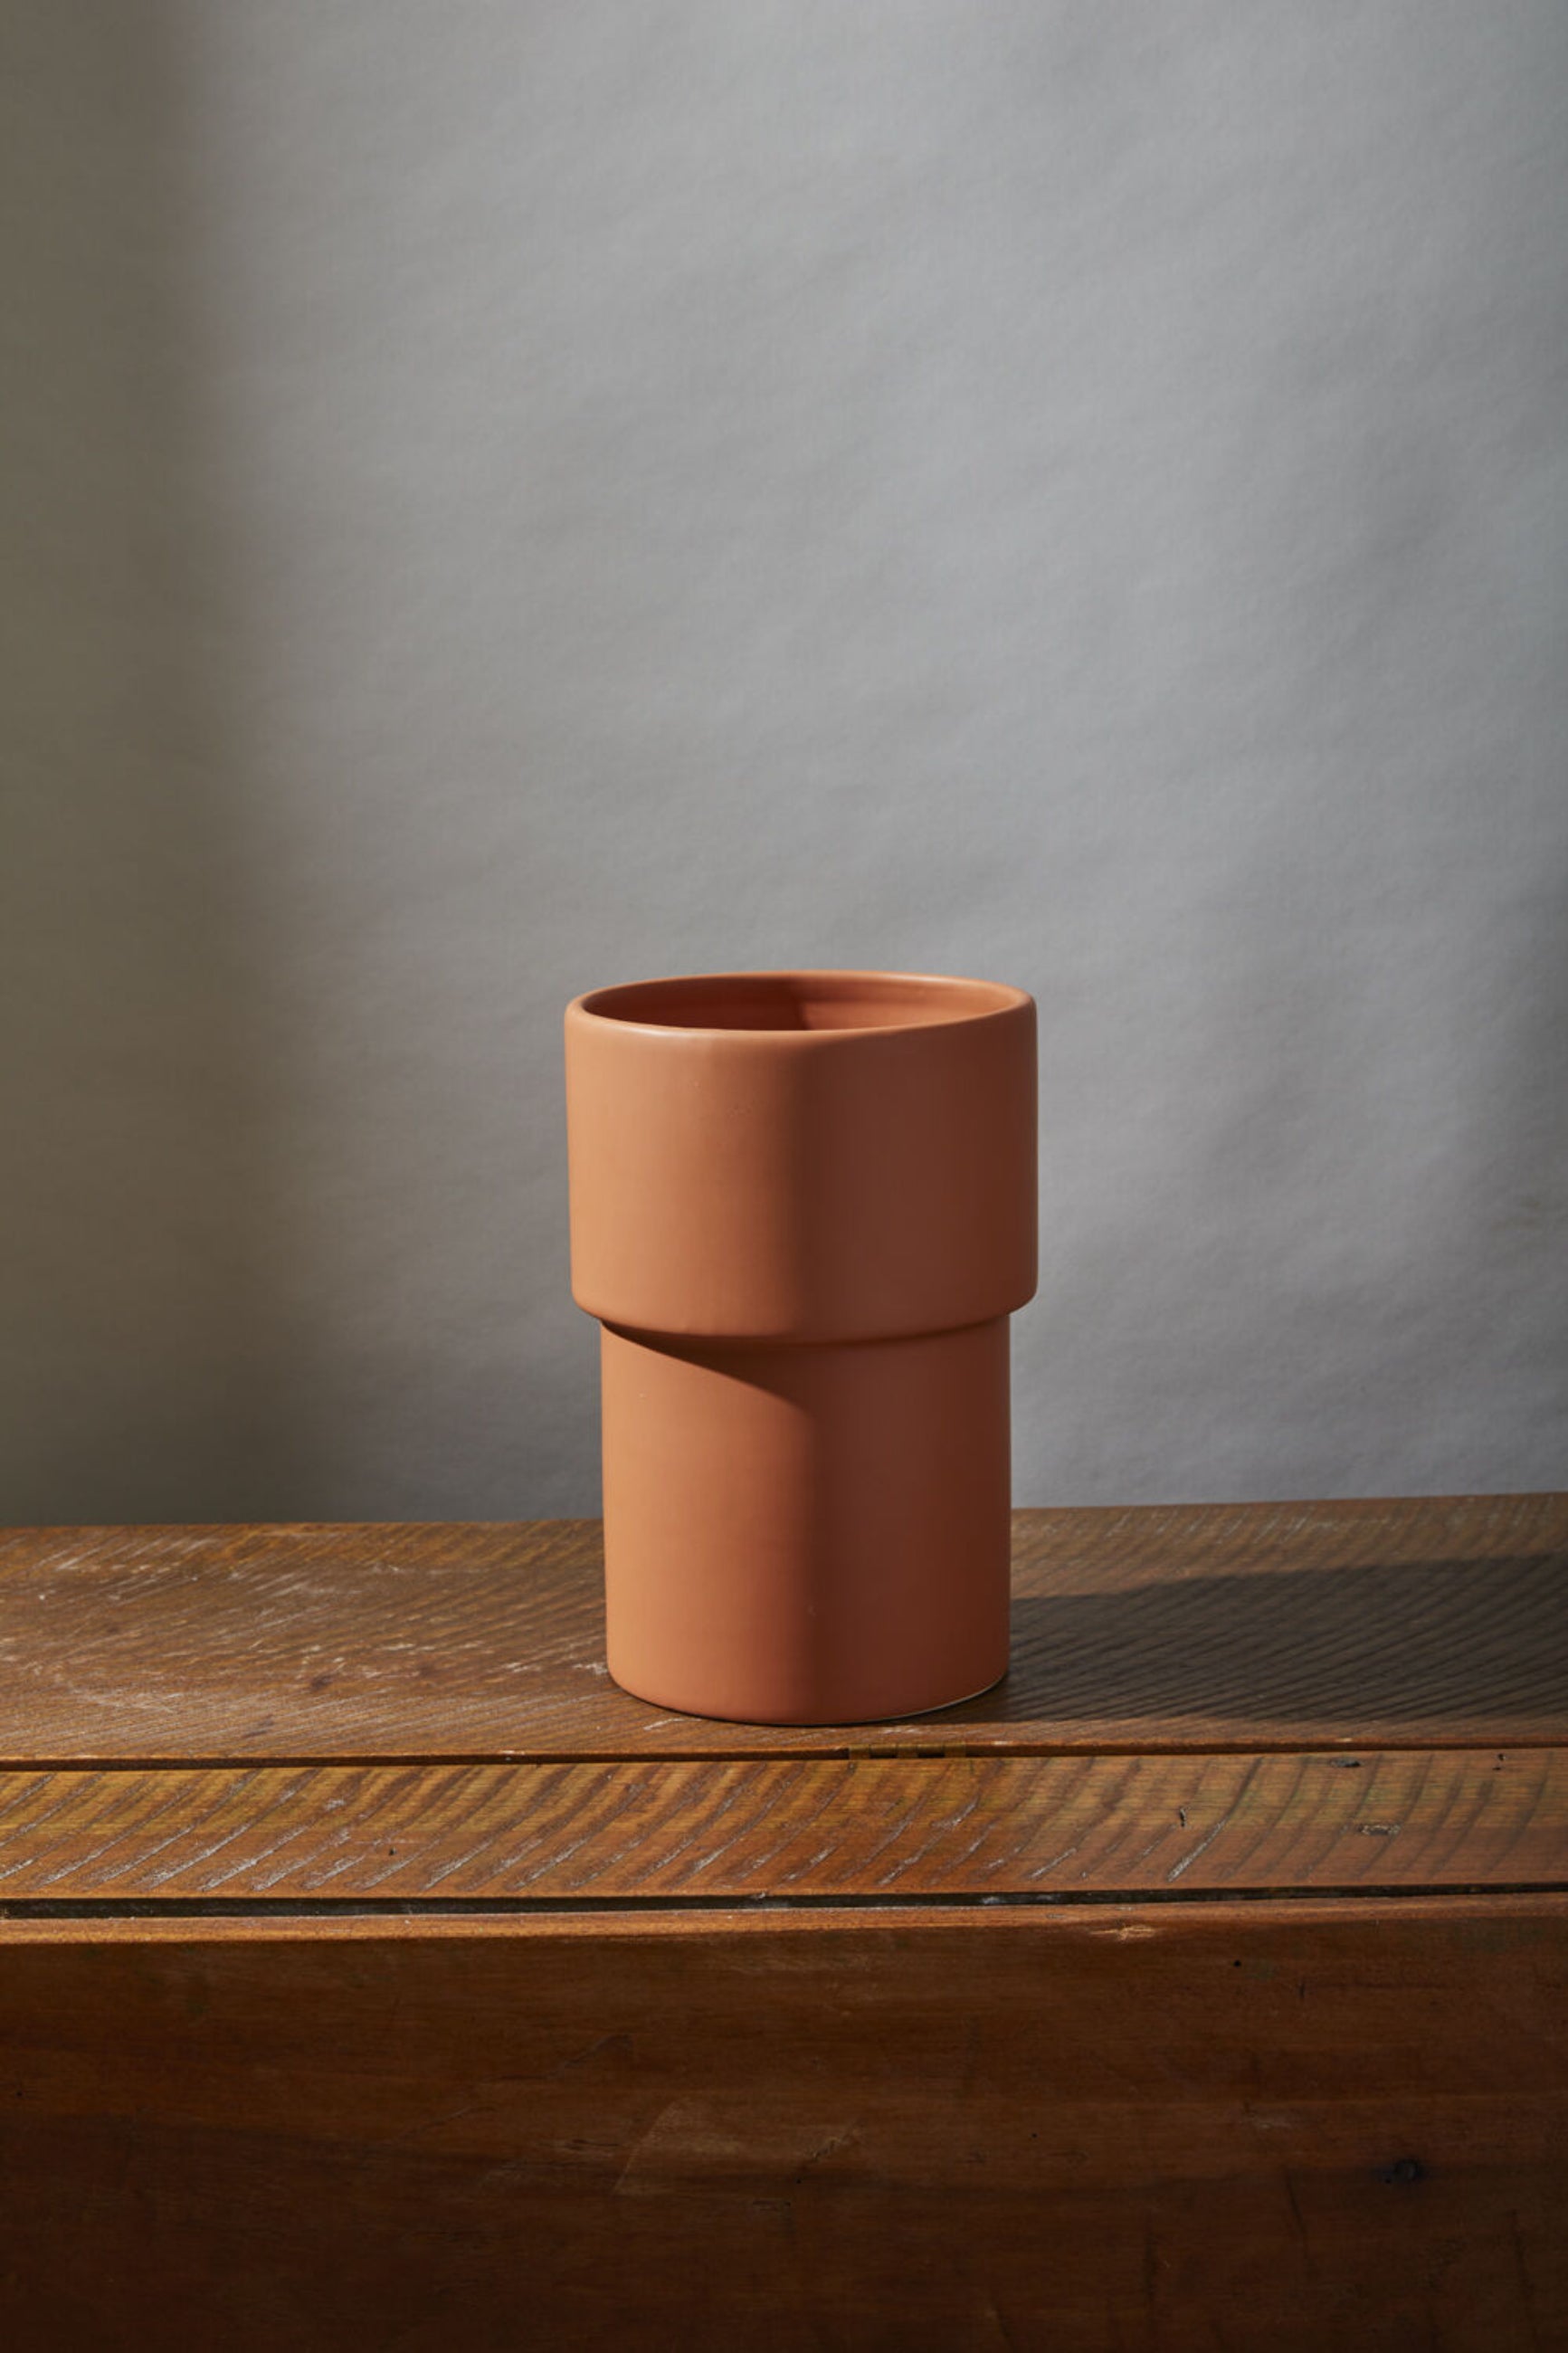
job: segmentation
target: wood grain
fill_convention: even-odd
[[[1568,2346],[1568,1497],[1017,1514],[1015,1669],[1005,1687],[932,1720],[793,1733],[672,1717],[615,1691],[604,1672],[595,1525],[14,1532],[0,1544],[0,2342],[64,2353],[167,2344],[509,2353],[519,2344],[687,2351],[1192,2353]]]
[[[701,1901],[854,1896],[871,1903],[932,1896],[1568,1884],[1568,1751],[1543,1748],[1515,1755],[1451,1751],[1288,1756],[623,1761],[617,1763],[53,1771],[0,1775],[0,1904],[76,1901]]]
[[[1515,1746],[1568,1736],[1568,1496],[1550,1495],[1016,1514],[1014,1668],[1003,1686],[938,1717],[863,1729],[720,1726],[648,1708],[611,1686],[604,1664],[597,1523],[15,1531],[0,1538],[0,1762],[841,1754],[868,1741],[898,1751],[957,1738],[970,1749],[1026,1753],[1376,1746]]]
[[[1339,2347],[1483,2353],[1568,2342],[1568,1900],[1410,1898],[1407,1902],[973,1912],[921,1924],[559,1928],[239,1943],[190,1936],[136,1944],[0,1946],[0,2337],[19,2348],[123,2353],[150,2345],[223,2346],[230,2353],[337,2353],[343,2346],[502,2353],[522,2345],[700,2353],[946,2352],[1210,2353],[1217,2347],[1314,2353]]]

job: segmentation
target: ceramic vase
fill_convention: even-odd
[[[1034,1293],[1037,1242],[1035,1003],[1021,990],[973,980],[882,973],[800,971],[687,976],[600,989],[574,1000],[564,1016],[574,1297],[600,1322],[608,1670],[624,1689],[668,1709],[732,1720],[797,1725],[896,1718],[951,1704],[995,1683],[1007,1665],[1010,1499],[1009,1314]]]

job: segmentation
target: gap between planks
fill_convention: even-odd
[[[742,1746],[662,1749],[584,1746],[568,1750],[526,1746],[515,1749],[487,1746],[371,1750],[308,1748],[237,1753],[233,1746],[166,1754],[8,1752],[0,1745],[0,1776],[30,1773],[174,1773],[193,1771],[326,1768],[418,1770],[469,1767],[663,1766],[902,1762],[1087,1762],[1102,1758],[1171,1758],[1194,1767],[1205,1758],[1311,1756],[1365,1764],[1378,1755],[1481,1754],[1516,1759],[1531,1754],[1568,1753],[1567,1727],[1560,1736],[1532,1730],[1498,1744],[1468,1734],[1448,1739],[1430,1733],[1359,1740],[1347,1736],[1212,1738],[1174,1743],[1168,1735],[1096,1741],[1090,1749],[1077,1741],[986,1738],[942,1743],[888,1740],[867,1746],[851,1739],[813,1747]]]
[[[565,1941],[602,1947],[606,1942],[755,1941],[773,1950],[784,1940],[879,1937],[1013,1936],[1159,1947],[1222,1930],[1255,1936],[1286,1925],[1293,1936],[1342,1926],[1376,1932],[1393,1922],[1461,1937],[1478,1954],[1495,1954],[1528,1945],[1560,1952],[1568,1926],[1568,1887],[1496,1887],[1479,1889],[1268,1890],[1168,1900],[1077,1897],[1015,1905],[912,1899],[871,1905],[744,1901],[730,1905],[37,1905],[0,1908],[0,1948],[34,1945],[105,1949],[119,1944],[248,1946],[253,1944]]]
[[[1561,1729],[1529,1721],[1518,1728],[1466,1726],[1451,1735],[1427,1725],[1403,1732],[1319,1733],[1291,1725],[1275,1736],[1254,1725],[1233,1736],[1205,1725],[1173,1730],[1167,1724],[1143,1739],[1118,1729],[1100,1738],[1016,1736],[1012,1729],[941,1744],[894,1738],[866,1746],[850,1737],[798,1746],[743,1742],[667,1747],[588,1743],[563,1747],[528,1744],[514,1747],[487,1741],[404,1747],[289,1744],[247,1751],[237,1741],[164,1751],[108,1748],[53,1749],[42,1744],[8,1748],[0,1736],[0,1774],[45,1771],[159,1773],[190,1770],[330,1767],[443,1768],[460,1766],[673,1765],[892,1761],[1088,1761],[1098,1758],[1173,1758],[1196,1764],[1207,1757],[1298,1756],[1369,1759],[1375,1755],[1568,1753],[1568,1718]]]

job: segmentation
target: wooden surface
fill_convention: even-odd
[[[0,2339],[21,2353],[159,2346],[477,2353],[524,2346],[797,2353],[1498,2353],[1568,2342],[1568,1498],[1018,1514],[1016,1660],[1006,1685],[936,1718],[798,1732],[697,1723],[628,1700],[604,1674],[593,1526],[16,1532],[0,1540]]]
[[[1016,1514],[1014,1665],[1004,1685],[963,1706],[900,1725],[803,1731],[708,1724],[647,1707],[610,1685],[604,1664],[598,1524],[23,1531],[0,1535],[0,1762],[805,1754],[951,1745],[1008,1752],[1295,1748],[1321,1745],[1497,1747],[1562,1738],[1568,1714],[1568,1495]]]
[[[499,1934],[463,1924],[242,1941],[237,1929],[145,1929],[121,1944],[18,1944],[0,1952],[5,2100],[0,2103],[0,2332],[21,2353],[192,2346],[238,2353],[510,2353],[519,2346],[651,2353],[1490,2353],[1563,2346],[1568,2306],[1568,1925],[1563,1898],[1406,1902],[1055,1909],[885,1919],[525,1922]]]
[[[1323,1755],[625,1761],[621,1763],[118,1770],[0,1774],[0,1900],[10,1904],[207,1901],[731,1902],[740,1899],[900,1901],[928,1897],[1568,1885],[1568,1751],[1453,1752]]]

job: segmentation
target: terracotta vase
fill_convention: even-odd
[[[1008,1639],[1010,1453],[1008,1317],[1035,1290],[1037,1234],[1035,1003],[1023,991],[973,980],[852,971],[710,975],[601,989],[574,1001],[565,1017],[574,1296],[601,1324],[608,1669],[624,1689],[665,1707],[712,1717],[785,1724],[864,1721],[927,1712],[975,1694],[1005,1672]]]

